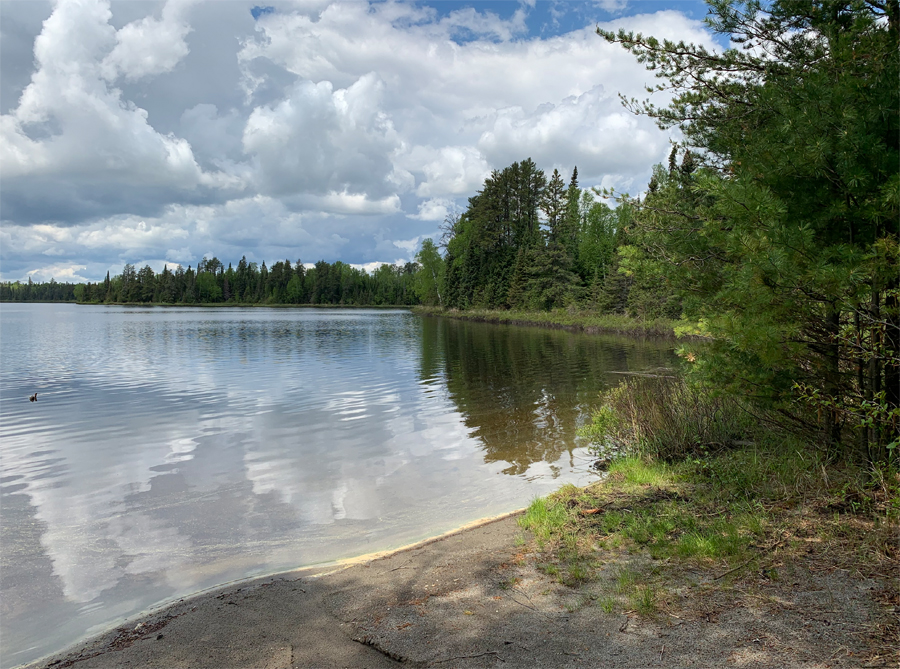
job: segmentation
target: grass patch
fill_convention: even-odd
[[[656,596],[655,591],[651,586],[643,585],[635,588],[630,597],[630,602],[634,610],[640,614],[647,616],[653,614],[656,610]]]
[[[553,501],[543,498],[537,498],[531,504],[519,522],[521,526],[531,531],[540,548],[544,547],[549,541],[554,540],[561,535],[563,529],[566,525],[567,517],[565,510]]]
[[[750,446],[671,464],[637,457],[625,457],[611,463],[607,478],[584,489],[568,485],[547,497],[535,500],[520,520],[522,527],[532,533],[540,553],[543,572],[572,587],[596,579],[606,553],[612,551],[644,554],[657,564],[694,566],[727,576],[721,584],[754,570],[764,574],[773,564],[802,554],[806,564],[820,559],[823,564],[884,573],[898,565],[898,517],[890,501],[900,493],[900,479],[879,478],[874,486],[871,477],[850,466],[828,466],[802,450],[768,450],[760,446]],[[647,575],[625,570],[616,573],[611,600],[646,615],[657,609],[659,588]],[[608,602],[601,597],[600,608],[606,610]]]
[[[900,600],[897,581],[886,576],[900,572],[900,472],[896,463],[865,466],[851,462],[829,462],[819,447],[753,423],[739,401],[704,396],[678,379],[629,379],[603,397],[606,403],[585,433],[599,443],[598,456],[614,454],[605,479],[582,489],[569,485],[534,503],[519,522],[534,535],[544,573],[566,585],[581,586],[594,595],[600,612],[653,616],[663,612],[710,618],[710,601],[734,601],[735,593],[756,597],[761,586],[793,587],[814,574],[842,569],[856,577],[861,575],[879,582],[877,601],[888,607]],[[896,639],[897,621],[886,613],[879,613],[873,639]]]
[[[599,607],[603,612],[607,614],[613,614],[616,610],[616,601],[613,597],[607,596],[603,596],[598,599],[597,603]]]
[[[639,577],[637,572],[629,568],[622,568],[616,573],[615,582],[615,592],[618,594],[628,594],[634,589]]]
[[[561,328],[596,333],[622,334],[654,337],[675,338],[675,327],[686,327],[686,323],[665,319],[640,320],[625,315],[604,313],[587,310],[569,309],[559,309],[547,311],[488,310],[484,309],[448,310],[432,307],[417,306],[412,311],[427,315],[438,315],[463,320],[504,324]]]
[[[648,460],[643,458],[632,456],[628,456],[615,460],[609,467],[609,478],[623,485],[632,487],[651,486],[661,487],[666,486],[674,482],[678,475],[676,469],[661,462]]]

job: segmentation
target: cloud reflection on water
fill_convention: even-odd
[[[596,340],[558,332],[531,332],[418,318],[404,311],[124,309],[62,305],[2,305],[2,525],[4,662],[25,662],[144,608],[229,580],[404,544],[479,517],[514,508],[565,480],[585,480],[587,473],[573,466],[577,443],[573,432],[606,380],[593,361],[602,347]],[[620,367],[667,359],[666,347],[632,343],[609,358]],[[36,388],[41,394],[37,404],[17,401]]]

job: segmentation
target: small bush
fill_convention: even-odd
[[[704,454],[730,446],[751,436],[756,428],[756,422],[734,398],[717,396],[703,389],[696,388],[680,378],[664,377],[637,377],[627,379],[617,387],[604,394],[602,407],[594,414],[592,423],[581,431],[583,435],[591,438],[599,452],[617,451],[635,455],[656,457],[671,461]]]

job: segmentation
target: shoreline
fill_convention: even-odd
[[[573,667],[602,666],[611,669],[640,669],[653,666],[753,666],[804,669],[821,666],[854,667],[869,649],[858,631],[870,628],[878,612],[865,591],[874,590],[878,582],[840,569],[801,568],[782,580],[764,580],[752,586],[735,576],[727,588],[716,587],[718,568],[691,567],[677,578],[687,584],[699,579],[699,597],[676,597],[661,615],[645,616],[634,610],[606,611],[601,592],[653,563],[647,557],[624,550],[607,555],[597,581],[570,587],[553,578],[542,555],[526,543],[519,521],[520,511],[466,525],[450,532],[387,553],[362,556],[335,568],[320,566],[235,583],[178,601],[25,666],[29,669],[118,669],[122,667],[246,669],[442,667]],[[810,625],[809,620],[828,620],[834,623]]]
[[[349,571],[369,569],[372,563],[401,559],[407,554],[426,549],[434,545],[454,540],[477,551],[483,547],[472,540],[472,533],[481,530],[483,534],[490,525],[505,524],[504,532],[494,536],[494,543],[499,544],[518,528],[518,518],[524,514],[524,507],[502,514],[480,518],[440,534],[395,548],[238,580],[223,583],[159,605],[129,617],[105,630],[85,637],[60,650],[24,664],[14,665],[14,669],[53,669],[72,666],[85,667],[117,667],[130,661],[116,654],[134,647],[140,641],[162,641],[166,636],[158,632],[176,618],[181,618],[209,608],[210,604],[243,593],[268,588],[275,583],[321,583]],[[207,626],[211,611],[204,610],[198,620],[188,621],[188,627],[195,630]],[[220,667],[230,666],[243,667],[244,662],[232,663],[226,658],[220,658],[213,666]],[[381,666],[371,663],[372,658],[366,658],[363,664],[350,666]],[[184,666],[177,663],[170,665],[164,663],[159,666]]]
[[[413,305],[362,305],[340,304],[288,304],[266,303],[172,303],[151,302],[59,302],[81,306],[152,307],[171,308],[239,308],[308,309],[312,308],[323,309],[362,309],[409,310],[413,309]],[[4,301],[5,304],[26,303],[56,303],[54,302],[24,302]]]
[[[591,312],[538,311],[528,312],[472,309],[468,310],[445,309],[418,305],[410,309],[419,316],[443,317],[474,322],[516,326],[539,327],[591,334],[610,334],[640,338],[692,340],[709,340],[705,336],[689,333],[682,334],[677,330],[689,330],[688,323],[663,319],[644,321],[617,314],[599,314]]]
[[[354,567],[389,558],[409,552],[419,550],[431,545],[484,526],[522,516],[527,508],[523,507],[505,513],[479,518],[437,535],[394,548],[298,567],[291,569],[224,582],[181,597],[165,600],[157,605],[132,615],[100,632],[88,635],[64,648],[24,664],[14,665],[14,669],[45,667],[54,667],[64,663],[76,653],[76,648],[96,642],[126,627],[166,615],[169,610],[183,603],[191,603],[219,593],[251,587],[259,583],[292,577],[316,579],[333,575]]]
[[[253,307],[274,308],[310,308],[333,309],[393,309],[412,310],[417,305],[363,305],[341,304],[291,304],[269,303],[242,303],[228,302],[206,303],[174,303],[152,302],[80,302],[73,300],[0,300],[0,305],[49,304],[69,304],[79,306],[155,307],[176,308],[182,307],[191,308],[249,308]]]

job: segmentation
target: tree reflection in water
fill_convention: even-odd
[[[421,380],[426,383],[442,380],[471,433],[483,443],[485,463],[507,462],[506,474],[523,476],[535,462],[555,463],[567,451],[572,458],[574,449],[585,444],[577,436],[577,429],[588,422],[601,392],[617,384],[624,376],[610,372],[633,372],[674,366],[676,362],[673,343],[665,340],[641,339],[610,335],[590,335],[562,330],[480,323],[436,317],[423,317],[421,321],[422,333]]]

